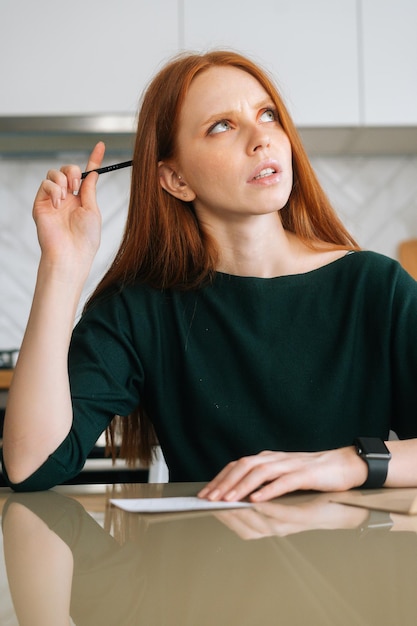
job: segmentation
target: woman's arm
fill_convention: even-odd
[[[69,432],[72,422],[72,408],[67,367],[68,349],[79,299],[100,242],[101,218],[97,205],[95,188],[98,176],[93,172],[81,184],[81,172],[78,166],[65,166],[60,171],[52,170],[42,183],[35,200],[33,213],[41,249],[41,256],[32,306],[7,402],[3,438],[3,457],[9,478],[14,483],[21,482],[34,472],[61,443]],[[104,144],[99,142],[91,153],[87,166],[88,170],[100,167],[104,154]]]

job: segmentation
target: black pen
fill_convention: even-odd
[[[96,172],[99,174],[101,174],[128,167],[132,165],[133,161],[131,160],[111,165],[106,166],[92,170],[87,171],[82,173],[81,176],[81,180],[83,180],[88,174],[92,172]]]

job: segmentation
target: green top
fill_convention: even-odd
[[[308,273],[266,279],[218,274],[212,284],[200,290],[188,292],[155,290],[139,284],[102,298],[84,315],[74,331],[69,360],[74,414],[73,430],[52,456],[27,480],[11,487],[20,490],[45,489],[70,478],[80,471],[90,450],[115,414],[127,415],[142,401],[154,424],[173,481],[205,481],[213,477],[228,461],[264,450],[309,451],[330,449],[352,444],[356,436],[388,437],[390,428],[401,438],[417,437],[417,283],[393,260],[372,252],[356,252]]]

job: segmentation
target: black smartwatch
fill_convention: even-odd
[[[361,488],[374,489],[381,488],[384,484],[387,476],[389,460],[391,459],[391,454],[382,439],[371,437],[360,437],[355,439],[354,444],[358,454],[368,465],[368,476]]]

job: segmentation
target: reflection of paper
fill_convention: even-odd
[[[249,502],[227,502],[221,501],[213,502],[196,497],[167,497],[165,498],[149,498],[127,499],[111,499],[110,501],[113,505],[127,511],[134,512],[158,513],[163,512],[188,511],[224,509],[243,508],[253,506]]]
[[[417,489],[386,489],[375,493],[367,493],[351,491],[339,495],[332,495],[331,501],[345,504],[395,513],[412,514],[417,514]]]

